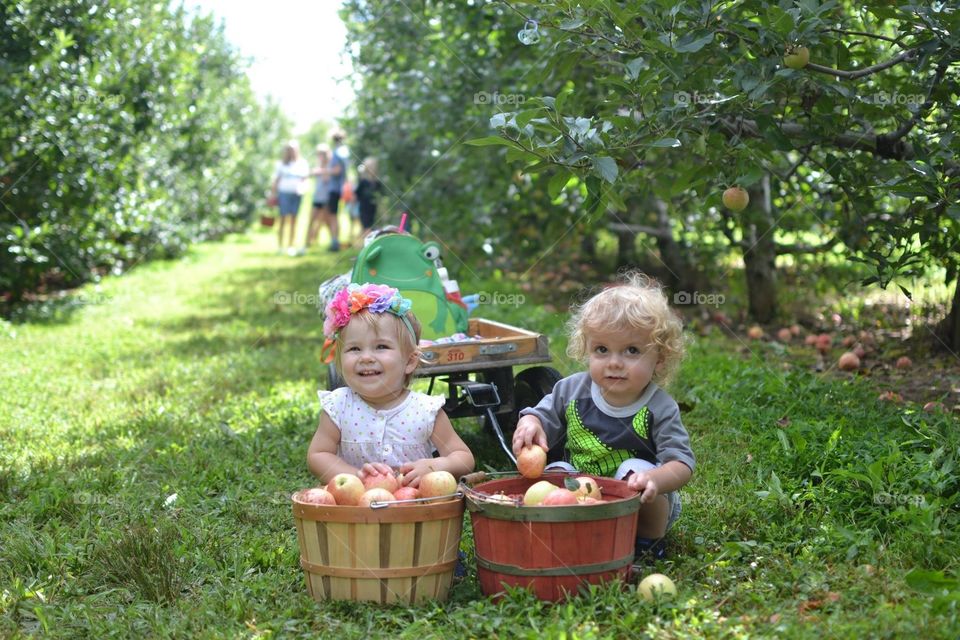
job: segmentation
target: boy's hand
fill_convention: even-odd
[[[654,500],[659,493],[659,491],[656,483],[648,473],[632,473],[626,480],[628,487],[633,490],[641,492],[640,503],[648,503]]]
[[[365,463],[359,471],[357,475],[362,480],[371,475],[394,475],[394,470],[388,465],[381,463]]]
[[[519,420],[512,439],[512,447],[514,455],[518,455],[523,447],[533,444],[537,444],[546,451],[548,447],[547,439],[540,420],[536,416],[530,415],[525,415]]]

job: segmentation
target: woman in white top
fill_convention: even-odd
[[[291,140],[284,147],[282,162],[278,164],[272,188],[272,196],[278,202],[280,217],[280,223],[278,227],[278,253],[282,253],[284,229],[288,227],[288,253],[293,256],[298,253],[294,246],[294,240],[297,214],[300,207],[301,199],[306,187],[306,179],[309,173],[309,168],[305,160],[300,157],[299,146],[295,140]]]

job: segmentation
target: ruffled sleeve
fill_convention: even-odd
[[[319,390],[318,395],[322,411],[327,414],[333,422],[339,426],[342,422],[347,401],[347,393],[350,389],[344,386],[333,391]]]
[[[418,402],[423,412],[431,418],[435,420],[436,416],[446,403],[446,398],[442,396],[436,396],[423,394],[419,394]]]

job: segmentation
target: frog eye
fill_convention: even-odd
[[[424,246],[422,254],[427,260],[432,261],[438,259],[440,256],[440,250],[439,246],[431,243]]]

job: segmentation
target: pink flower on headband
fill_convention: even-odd
[[[381,284],[369,284],[360,285],[353,283],[338,291],[326,308],[326,316],[324,324],[324,334],[329,337],[333,337],[344,327],[348,324],[353,314],[366,310],[372,313],[380,313],[389,312],[405,319],[406,312],[410,310],[411,305],[410,301],[400,296],[397,289]]]

